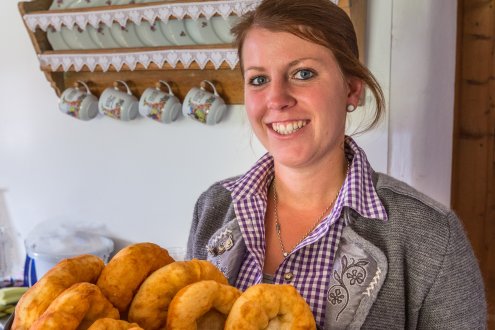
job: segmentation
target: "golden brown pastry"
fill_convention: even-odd
[[[76,283],[83,282],[95,283],[104,266],[104,262],[99,257],[92,255],[82,255],[76,257],[65,259],[61,261],[50,270],[33,286],[24,294],[18,303],[15,310],[15,318],[12,326],[12,330],[28,330],[32,325],[48,307],[53,300],[63,291]]]
[[[118,311],[101,292],[101,290],[94,284],[84,282],[75,284],[60,294],[49,306],[37,321],[34,322],[30,330],[84,330],[88,329],[90,325],[100,318],[110,318],[119,319],[120,316]]]
[[[130,323],[124,320],[119,320],[108,318],[103,318],[95,321],[88,329],[89,330],[145,330],[138,325],[139,324],[134,323]]]
[[[119,251],[110,261],[103,270],[97,282],[103,293],[122,314],[126,313],[130,303],[142,282],[154,271],[174,261],[169,255],[168,251],[153,243],[138,243],[126,247]]]
[[[147,330],[163,329],[166,325],[168,308],[172,299],[179,290],[188,285],[203,280],[213,280],[223,284],[227,284],[227,279],[214,265],[207,261],[201,260],[186,261],[174,262],[156,271],[147,278],[140,287],[133,300],[129,309],[128,320],[139,324]]]
[[[269,329],[292,330],[316,330],[316,324],[312,313],[308,305],[293,286],[289,285],[265,284],[258,284],[248,288],[234,303],[226,321],[225,330],[248,330]]]
[[[241,295],[241,291],[234,287],[229,285],[222,284],[212,280],[204,280],[189,285],[179,290],[172,300],[168,308],[167,323],[167,329],[172,330],[220,330],[224,329],[225,321],[236,299]]]

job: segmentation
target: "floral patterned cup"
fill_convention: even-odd
[[[155,88],[147,88],[142,94],[139,105],[139,112],[142,116],[150,118],[163,123],[170,123],[176,120],[180,112],[181,106],[179,99],[174,95],[170,86],[167,82],[161,80],[156,84]],[[164,92],[160,87],[161,84],[167,86],[169,92]]]
[[[135,119],[138,113],[138,100],[131,92],[127,84],[121,80],[114,81],[114,86],[105,89],[101,95],[98,105],[100,113],[109,117],[123,121],[127,121]],[[123,85],[126,89],[125,93],[119,89],[119,84]]]
[[[92,94],[87,84],[82,81],[77,81],[74,86],[65,90],[62,94],[59,101],[59,110],[75,118],[87,121],[94,118],[98,113],[98,100],[95,95]]]
[[[184,115],[202,123],[209,125],[213,125],[219,123],[225,111],[226,107],[224,100],[219,95],[213,83],[207,80],[202,80],[200,88],[194,87],[187,93],[182,107],[182,111]],[[212,88],[213,92],[209,92],[205,88],[206,83]]]

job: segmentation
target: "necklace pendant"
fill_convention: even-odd
[[[283,256],[286,258],[288,256],[288,252],[283,252]]]

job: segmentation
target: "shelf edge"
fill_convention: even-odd
[[[105,72],[112,68],[117,71],[121,71],[124,66],[130,71],[134,71],[137,66],[142,65],[146,70],[152,63],[159,68],[164,68],[165,64],[175,69],[179,63],[187,70],[194,62],[198,65],[200,69],[204,69],[208,63],[212,64],[217,71],[223,64],[227,64],[232,70],[237,66],[238,62],[237,50],[233,48],[216,48],[214,49],[187,49],[165,50],[141,51],[130,52],[126,51],[121,52],[97,53],[64,53],[60,54],[54,53],[37,55],[43,70],[55,72],[61,70],[64,72],[73,71],[78,72],[86,68],[92,72],[99,69]]]

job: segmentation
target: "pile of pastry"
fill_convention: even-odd
[[[166,250],[153,243],[138,243],[127,247],[118,252],[107,265],[96,255],[84,255],[62,260],[24,294],[16,307],[12,330],[52,329],[75,330],[85,329],[102,330],[209,329],[316,329],[314,318],[307,304],[294,287],[286,285],[257,284],[242,292],[230,285],[224,275],[210,262],[202,260],[174,261]]]

